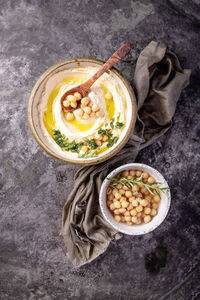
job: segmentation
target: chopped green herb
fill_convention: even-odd
[[[119,138],[119,137],[116,136],[113,138],[108,139],[107,147],[109,148],[112,147],[116,142],[117,144],[117,142]]]
[[[88,140],[88,146],[92,149],[96,149],[98,147],[97,144],[96,144],[94,139],[90,139],[92,140]]]
[[[68,138],[65,137],[65,135],[61,134],[59,130],[53,130],[54,138],[55,142],[62,148],[66,151],[70,151],[72,152],[79,153],[82,146],[83,146],[83,142],[76,143],[75,141],[69,142]]]
[[[103,134],[109,136],[107,137],[112,137],[113,135],[111,131],[111,129],[102,129],[102,128],[98,130],[98,134]]]
[[[115,127],[115,128],[120,129],[124,126],[124,123],[120,122],[116,122]]]
[[[114,126],[114,120],[116,119],[112,118],[110,124],[110,126],[113,130]]]

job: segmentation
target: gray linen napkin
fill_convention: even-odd
[[[101,213],[98,201],[99,193],[102,182],[108,173],[116,163],[119,165],[124,163],[125,159],[130,158],[134,161],[139,151],[149,145],[170,128],[178,99],[182,90],[188,84],[191,71],[182,69],[176,55],[167,49],[165,45],[152,41],[141,53],[137,61],[134,79],[134,85],[138,108],[138,113],[136,125],[133,133],[130,139],[123,149],[113,158],[98,165],[81,168],[75,176],[75,181],[73,189],[69,196],[63,209],[62,222],[62,233],[67,249],[69,258],[75,266],[80,266],[93,260],[106,250],[111,240],[119,238],[120,234],[109,225],[104,219]]]

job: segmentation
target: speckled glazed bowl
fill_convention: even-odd
[[[112,75],[116,77],[116,79],[120,81],[120,85],[123,86],[125,93],[127,104],[127,121],[126,127],[123,132],[118,141],[110,150],[102,153],[97,156],[99,157],[83,158],[66,158],[64,154],[58,153],[54,150],[46,137],[45,137],[41,128],[38,111],[38,104],[44,89],[45,84],[50,77],[58,72],[77,67],[101,67],[104,62],[96,59],[86,58],[71,58],[60,62],[54,65],[45,71],[37,81],[32,90],[30,96],[28,103],[28,122],[33,136],[42,149],[55,158],[67,163],[82,165],[91,165],[99,163],[108,159],[117,153],[124,145],[127,141],[132,131],[135,124],[136,116],[136,103],[135,96],[131,87],[121,73],[114,68],[111,69]]]
[[[112,171],[107,177],[110,178],[115,177],[119,173],[125,170],[131,170],[129,169],[140,170],[149,173],[156,181],[162,183],[160,187],[167,187],[168,189],[166,192],[161,194],[161,199],[157,215],[153,217],[149,223],[137,225],[127,225],[124,223],[117,222],[112,215],[106,204],[106,191],[109,184],[111,182],[107,179],[104,180],[101,187],[99,200],[102,213],[107,222],[114,228],[118,231],[130,235],[140,235],[148,233],[152,231],[158,227],[162,223],[166,217],[169,210],[171,201],[171,197],[169,187],[166,181],[162,175],[155,169],[147,165],[138,163],[131,163],[122,166]]]

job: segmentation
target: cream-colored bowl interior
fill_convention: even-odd
[[[161,183],[161,187],[167,187],[168,189],[166,193],[161,193],[161,199],[157,214],[149,223],[137,225],[127,225],[124,223],[117,222],[114,218],[107,206],[106,201],[106,190],[109,185],[110,181],[107,179],[104,180],[100,191],[100,195],[99,200],[102,213],[104,217],[110,225],[118,231],[130,235],[140,235],[145,234],[152,231],[162,223],[166,217],[170,207],[171,198],[170,193],[169,187],[166,181],[162,175],[155,169],[149,166],[144,164],[135,163],[131,163],[122,166],[112,171],[107,177],[110,178],[115,177],[119,173],[125,170],[129,170],[133,169],[136,170],[140,170],[149,173],[156,181]]]
[[[117,143],[108,151],[102,153],[97,156],[99,157],[94,157],[86,159],[84,158],[66,158],[63,151],[57,151],[52,147],[53,139],[47,139],[43,133],[40,123],[38,111],[38,104],[47,81],[52,75],[65,70],[78,67],[96,67],[100,67],[104,63],[98,60],[85,58],[75,58],[73,59],[65,60],[53,66],[43,73],[36,83],[31,93],[28,104],[28,120],[31,131],[34,137],[38,143],[46,152],[54,157],[63,161],[72,163],[76,164],[85,165],[95,164],[105,160],[109,158],[115,154],[121,149],[128,139],[132,131],[133,127],[135,123],[136,115],[136,103],[134,94],[128,82],[124,78],[116,69],[112,68],[111,72],[113,77],[118,81],[125,95],[127,103],[127,121],[124,129]]]

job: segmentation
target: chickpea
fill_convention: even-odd
[[[74,119],[74,114],[70,112],[69,111],[66,115],[67,120],[70,121]]]
[[[140,192],[144,194],[147,190],[145,186],[141,186],[140,188]]]
[[[147,206],[148,205],[148,201],[144,199],[143,198],[140,202],[141,205],[143,206]]]
[[[128,211],[127,210],[124,214],[124,216],[130,216],[130,212]]]
[[[87,106],[85,104],[81,103],[81,107],[80,105],[81,109],[83,109]]]
[[[137,213],[137,217],[141,217],[142,216],[142,212],[138,212],[140,213]]]
[[[82,117],[84,113],[83,108],[82,110],[81,108],[77,110],[77,115],[81,118]]]
[[[125,191],[122,189],[120,189],[119,192],[122,196],[123,195],[125,194]]]
[[[155,181],[153,177],[149,177],[148,179],[148,183],[154,183]]]
[[[76,98],[74,95],[69,95],[67,96],[67,100],[69,100],[71,102],[76,102],[77,99]]]
[[[157,209],[158,208],[158,204],[156,203],[152,203],[152,207],[153,209]]]
[[[65,100],[64,102],[63,100],[63,106],[65,107],[69,107],[70,105],[70,101],[69,100]]]
[[[117,222],[120,222],[121,218],[121,216],[117,215],[114,216],[114,217]]]
[[[139,188],[135,183],[132,189],[133,191],[134,192],[138,192]]]
[[[88,120],[90,118],[88,114],[84,113],[82,117],[83,120]]]
[[[108,139],[108,136],[107,135],[103,135],[103,140],[105,143]]]
[[[96,140],[95,138],[95,142],[97,146],[101,146],[102,144],[100,140]]]
[[[105,95],[106,100],[111,100],[113,98],[111,92],[108,91]]]
[[[85,153],[90,149],[86,146],[82,146],[81,150]]]
[[[103,137],[102,134],[100,134],[96,133],[94,137],[96,137],[94,138],[101,141]]]
[[[114,201],[114,204],[115,208],[121,208],[121,203],[118,201]]]
[[[109,186],[106,191],[107,196],[108,195],[112,193],[112,190]]]
[[[96,113],[96,117],[101,117],[102,115],[101,111],[97,111]]]
[[[152,208],[151,212],[151,216],[155,216],[157,214],[157,210],[153,208]]]
[[[108,199],[111,200],[115,199],[114,198],[114,195],[112,193],[108,195]]]
[[[126,212],[126,209],[124,208],[120,208],[119,211],[122,215],[123,214]]]
[[[133,223],[130,221],[129,223],[127,220],[126,224],[128,225],[132,225]]]
[[[138,221],[136,216],[133,216],[132,218],[132,222],[136,224],[137,224],[137,220]]]
[[[92,107],[92,111],[95,112],[99,111],[99,106],[97,104],[93,104]]]
[[[112,212],[116,215],[120,215],[119,209],[116,209]]]
[[[146,179],[149,177],[149,174],[146,172],[141,173],[143,174],[143,178]]]
[[[90,115],[90,117],[95,117],[95,113],[93,112],[91,112]]]
[[[110,210],[113,211],[115,210],[115,207],[113,202],[110,206]]]
[[[131,191],[126,191],[125,194],[126,197],[129,198],[133,196]]]
[[[149,203],[151,201],[151,197],[149,196],[145,196],[145,198]]]
[[[151,213],[151,208],[147,207],[144,208],[144,213],[147,215]]]
[[[85,105],[86,107],[90,101],[91,100],[87,97],[85,97],[81,99],[81,104]]]
[[[122,176],[125,177],[129,176],[128,175],[128,171],[126,170],[122,172]]]
[[[121,205],[123,208],[127,208],[129,204],[127,201],[123,201],[122,200]]]
[[[116,189],[113,189],[112,192],[114,196],[116,196],[114,195],[118,192],[117,191]]]
[[[125,197],[121,197],[120,202],[126,201],[126,198]]]
[[[144,223],[147,223],[151,221],[151,216],[150,215],[146,215],[144,218]]]
[[[116,194],[115,192],[115,197],[116,199],[120,199],[121,198],[121,194],[117,192]]]
[[[130,222],[131,220],[131,216],[125,216],[125,220],[126,222]]]
[[[134,177],[135,175],[135,171],[134,170],[130,170],[129,173],[131,177]]]
[[[132,202],[132,206],[137,207],[138,205],[138,201],[137,200],[133,200]]]
[[[131,203],[135,200],[137,199],[134,197],[130,197],[129,199],[129,203],[130,201]]]
[[[141,176],[142,172],[143,171],[138,170],[136,171],[136,175],[137,177]]]
[[[118,188],[119,190],[122,189],[123,185],[122,187],[122,184],[118,183],[120,184],[117,184],[116,188],[117,186],[117,190]]]
[[[127,208],[128,210],[132,210],[133,208],[132,204],[130,203],[128,207]]]
[[[128,191],[130,189],[126,186],[125,186],[122,188],[126,191]]]
[[[141,224],[142,221],[140,217],[137,219],[137,224],[136,222],[137,225]]]
[[[140,205],[136,207],[136,211],[138,212],[142,212],[143,211],[143,207]]]
[[[84,112],[89,115],[90,115],[91,112],[91,108],[86,106],[87,107],[83,108]]]
[[[153,198],[154,201],[156,202],[160,202],[160,197],[157,195],[156,194]]]
[[[75,92],[74,95],[78,101],[79,100],[82,98],[82,97],[80,93],[79,92]]]
[[[121,222],[125,222],[125,217],[123,216],[121,216]]]
[[[137,195],[138,198],[143,198],[143,197],[142,193],[138,192]]]
[[[108,208],[109,206],[110,208],[110,206],[112,203],[112,201],[108,200],[106,203]]]
[[[137,213],[136,209],[132,209],[130,212],[130,213],[132,216],[136,216],[137,214]]]

